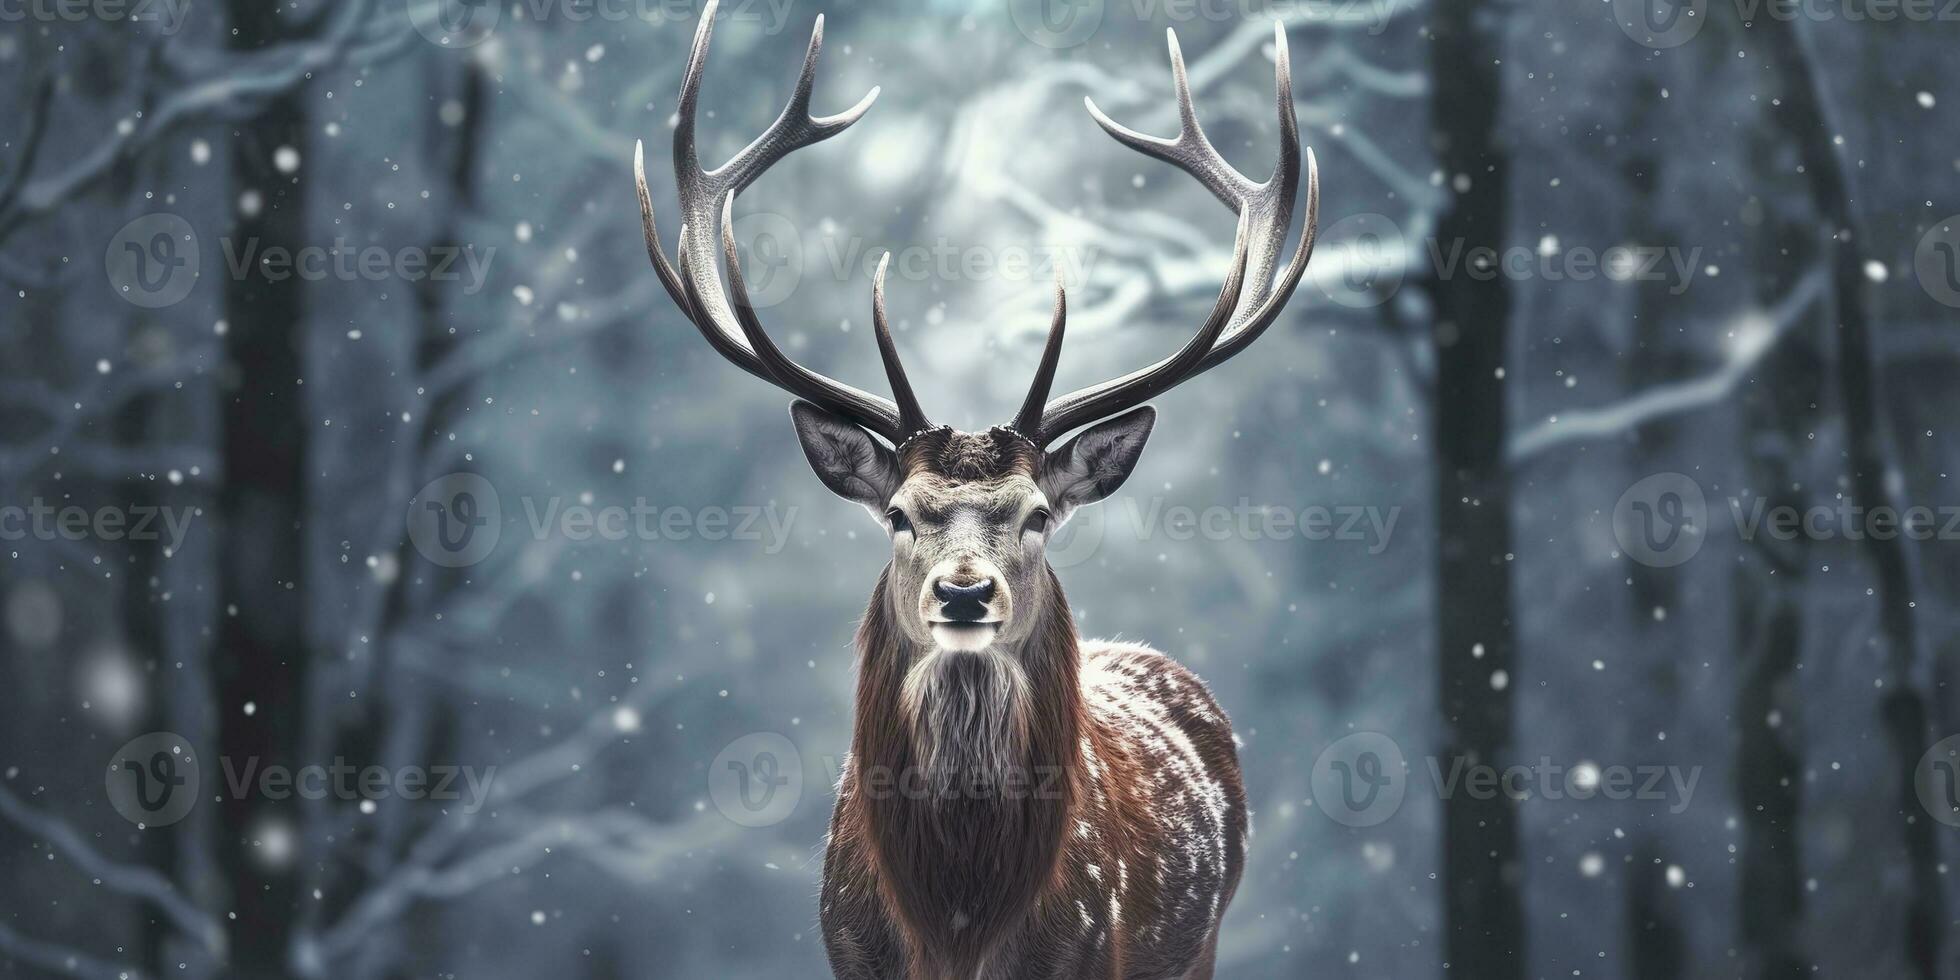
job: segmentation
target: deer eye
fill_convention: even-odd
[[[1047,509],[1038,509],[1029,515],[1024,525],[1024,533],[1045,534],[1052,520],[1052,515]]]
[[[903,510],[895,507],[889,510],[886,515],[893,534],[905,533],[913,531],[911,522]]]

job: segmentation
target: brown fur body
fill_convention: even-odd
[[[1242,874],[1249,820],[1230,724],[1197,677],[1160,653],[1133,645],[1079,641],[1057,584],[1039,627],[1017,654],[1029,681],[1001,755],[974,744],[935,772],[922,761],[903,701],[903,677],[916,654],[887,618],[886,581],[882,577],[858,638],[860,678],[851,758],[841,778],[826,859],[820,911],[833,971],[846,980],[969,978],[1210,978],[1218,925]],[[970,669],[988,654],[957,654],[948,670]],[[973,732],[933,732],[940,739],[961,739]]]

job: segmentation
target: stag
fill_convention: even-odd
[[[972,433],[930,423],[906,377],[886,319],[882,261],[873,280],[872,325],[893,398],[866,393],[795,363],[771,340],[748,297],[732,227],[732,199],[785,154],[836,135],[865,115],[878,89],[843,114],[815,118],[808,110],[824,28],[819,16],[789,105],[763,134],[716,170],[700,168],[694,126],[716,7],[709,2],[698,27],[680,93],[673,154],[682,220],[675,263],[662,251],[638,145],[634,170],[649,261],[676,305],[725,359],[794,395],[791,420],[809,463],[829,490],[869,509],[890,536],[893,556],[876,583],[857,637],[858,675],[851,752],[838,786],[820,896],[822,931],[833,972],[841,978],[1211,978],[1222,919],[1244,869],[1249,820],[1234,738],[1226,716],[1195,674],[1148,646],[1081,638],[1044,548],[1070,514],[1117,491],[1133,470],[1156,416],[1145,402],[1242,351],[1273,323],[1303,274],[1314,243],[1318,192],[1313,156],[1305,154],[1306,211],[1297,251],[1276,278],[1302,169],[1284,29],[1274,32],[1281,159],[1269,180],[1254,183],[1224,161],[1199,127],[1175,33],[1168,40],[1181,131],[1167,140],[1119,126],[1085,98],[1090,116],[1120,143],[1188,172],[1238,215],[1233,258],[1218,298],[1193,339],[1165,359],[1115,379],[1050,399],[1064,333],[1066,297],[1058,282],[1051,326],[1027,397],[1011,423]]]

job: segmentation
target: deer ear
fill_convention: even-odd
[[[1093,426],[1045,456],[1040,486],[1058,517],[1063,519],[1076,507],[1098,501],[1112,494],[1126,481],[1139,458],[1155,419],[1154,407],[1144,406]]]
[[[881,444],[862,428],[813,404],[799,400],[791,405],[791,415],[802,447],[811,466],[827,488],[839,496],[867,507],[879,515],[898,486],[896,457],[892,451]]]

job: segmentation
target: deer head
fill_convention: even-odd
[[[635,149],[635,175],[648,256],[674,302],[716,350],[742,369],[795,395],[791,418],[810,465],[830,491],[866,507],[891,536],[893,555],[885,590],[897,628],[919,648],[966,651],[1016,643],[1031,632],[1053,586],[1043,551],[1053,533],[1076,509],[1116,492],[1136,465],[1156,415],[1144,402],[1239,353],[1271,325],[1299,282],[1313,248],[1319,187],[1313,156],[1306,153],[1307,203],[1302,239],[1282,275],[1274,278],[1302,169],[1284,31],[1276,28],[1276,86],[1283,151],[1271,179],[1259,183],[1242,176],[1216,152],[1199,126],[1175,34],[1168,39],[1181,126],[1173,139],[1150,137],[1116,124],[1085,98],[1091,117],[1118,141],[1189,172],[1238,215],[1233,259],[1216,302],[1195,335],[1176,352],[1147,367],[1050,399],[1065,329],[1066,297],[1059,281],[1048,338],[1027,397],[1011,422],[972,434],[929,422],[907,378],[885,316],[885,259],[873,277],[873,328],[893,398],[886,399],[829,378],[791,360],[772,341],[747,296],[733,230],[733,197],[784,155],[837,134],[860,119],[878,95],[876,87],[846,113],[813,118],[808,109],[824,28],[819,16],[789,105],[765,132],[721,167],[703,171],[698,162],[694,123],[716,5],[710,2],[701,18],[683,81],[672,153],[683,218],[676,264],[668,260],[658,240],[640,145]]]

